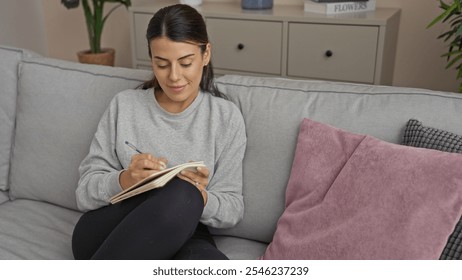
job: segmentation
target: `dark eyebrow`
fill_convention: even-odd
[[[177,60],[180,60],[196,55],[194,54],[190,54],[186,55],[182,57],[181,57]],[[168,59],[157,56],[154,56],[154,58],[159,59],[164,61],[168,61]]]

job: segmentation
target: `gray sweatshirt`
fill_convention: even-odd
[[[130,165],[131,157],[136,153],[123,142],[127,141],[133,143],[140,151],[151,154],[156,157],[165,157],[168,161],[168,167],[190,161],[204,161],[210,172],[207,189],[208,199],[200,221],[209,226],[220,228],[232,227],[242,219],[244,207],[242,193],[242,162],[246,145],[245,125],[241,113],[232,102],[201,92],[189,107],[179,114],[171,114],[160,107],[155,98],[152,89],[146,90],[126,90],[115,96],[100,121],[88,154],[79,167],[80,179],[76,192],[78,209],[85,211],[96,209],[109,204],[109,198],[121,191],[119,180],[120,173]]]

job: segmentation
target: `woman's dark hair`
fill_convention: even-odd
[[[150,42],[154,39],[159,38],[164,36],[175,42],[192,42],[197,43],[200,48],[202,53],[204,53],[209,42],[206,26],[204,19],[195,9],[190,6],[181,4],[174,5],[165,7],[156,12],[148,24],[146,36],[150,58],[152,59],[152,55],[150,47]],[[214,82],[214,75],[211,60],[208,65],[204,66],[200,85],[201,90],[209,92],[215,96],[227,99],[226,95],[219,91]],[[144,83],[141,87],[144,89],[152,88],[159,89],[160,87],[155,76],[151,80]]]

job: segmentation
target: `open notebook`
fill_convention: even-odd
[[[197,161],[195,162],[190,162],[178,165],[158,172],[153,174],[138,182],[132,186],[126,189],[111,197],[110,202],[113,204],[153,189],[156,188],[162,187],[179,173],[183,170],[188,169],[193,169],[194,171],[198,167],[205,167],[204,161]]]

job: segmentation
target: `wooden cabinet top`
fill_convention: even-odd
[[[387,25],[388,20],[394,16],[398,15],[400,10],[396,8],[377,8],[376,11],[331,15],[327,15],[305,12],[303,5],[274,5],[272,9],[254,10],[250,10],[242,9],[239,2],[226,3],[218,2],[205,2],[201,5],[195,7],[203,16],[245,20],[258,20],[279,21],[302,22],[316,23],[335,24],[374,25],[383,26]],[[175,0],[160,0],[155,2],[147,1],[140,1],[134,6],[130,7],[130,11],[134,12],[149,13],[154,13],[161,7],[180,3]]]

